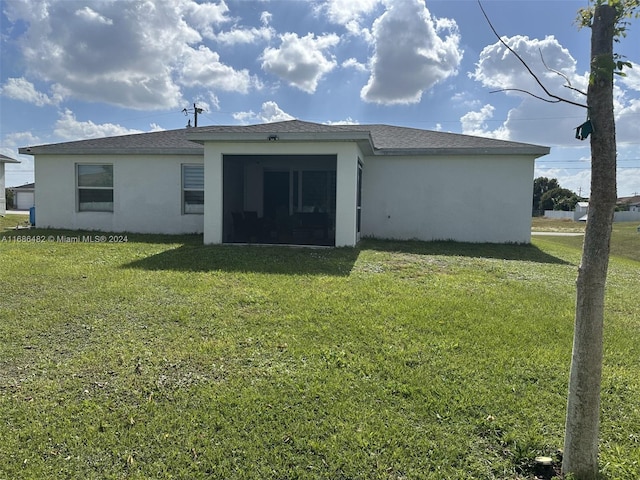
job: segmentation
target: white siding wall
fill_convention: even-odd
[[[169,156],[137,155],[133,156],[109,155],[80,156],[38,155],[35,162],[35,179],[38,190],[36,197],[36,218],[38,227],[123,232],[152,233],[198,233],[203,231],[203,215],[194,214],[182,215],[181,165],[186,163],[195,164],[202,163],[202,157],[193,155]],[[113,164],[114,186],[114,212],[78,212],[76,202],[76,181],[75,166],[79,163]]]
[[[488,242],[503,243],[507,242],[528,243],[530,239],[534,159],[530,157],[482,156],[468,157],[386,157],[366,157],[363,172],[362,235],[384,238],[432,240],[452,240],[468,242]]]

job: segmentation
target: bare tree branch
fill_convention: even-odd
[[[536,81],[548,97],[557,100],[555,101],[551,101],[551,103],[557,103],[562,102],[577,106],[584,108],[588,108],[588,106],[563,98],[551,93],[531,69],[521,56],[502,39],[492,24],[482,5],[481,0],[477,0],[482,12],[492,31],[498,39],[509,51],[515,55],[517,59],[521,62],[529,73]],[[529,92],[524,92],[537,98],[541,98]],[[517,90],[515,89],[504,89],[507,90]]]
[[[550,68],[546,63],[543,56],[541,49],[539,49],[541,60],[546,69],[564,78],[567,83],[564,87],[575,91],[587,97],[587,93],[582,91],[577,88],[573,87],[570,80],[568,76],[557,70]]]
[[[549,103],[559,103],[563,101],[564,100],[558,99],[550,99],[541,97],[530,92],[522,89],[512,88],[503,88],[505,89],[500,89],[491,91],[488,93],[495,93],[513,91],[524,93],[542,101]]]

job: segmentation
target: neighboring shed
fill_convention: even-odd
[[[5,164],[10,163],[20,163],[19,161],[9,157],[0,154],[0,215],[4,215],[6,212],[5,184]]]
[[[574,221],[587,221],[588,215],[589,206],[589,202],[583,202],[581,201],[576,204],[574,211]]]
[[[363,237],[430,240],[443,239],[472,242],[529,243],[530,231],[534,160],[550,151],[548,147],[464,135],[385,125],[326,125],[296,120],[245,126],[210,126],[21,148],[20,153],[34,155],[37,189],[36,208],[39,227],[158,233],[203,232],[205,244],[248,242],[353,246]]]

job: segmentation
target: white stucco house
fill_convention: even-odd
[[[296,120],[245,126],[209,126],[20,148],[20,153],[35,156],[36,211],[37,227],[148,233],[203,233],[204,244],[237,243],[270,243],[354,246],[361,237],[432,240],[445,239],[469,242],[528,243],[530,236],[534,159],[550,152],[548,147],[455,134],[384,125],[326,125]]]
[[[20,163],[19,161],[4,155],[0,154],[0,215],[4,215],[6,212],[5,181],[5,163]]]

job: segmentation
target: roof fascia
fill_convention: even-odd
[[[38,155],[42,154],[51,155],[192,155],[203,156],[203,150],[197,148],[160,148],[156,147],[150,148],[92,148],[88,147],[76,148],[48,148],[46,145],[41,147],[24,147],[19,149],[19,154],[34,155]]]
[[[313,132],[240,132],[236,131],[234,132],[196,132],[192,134],[187,134],[187,138],[192,141],[203,145],[208,142],[239,142],[243,143],[254,142],[334,142],[357,142],[364,154],[370,154],[374,151],[373,146],[373,141],[368,131]]]
[[[533,155],[537,158],[549,154],[550,147],[534,146],[520,147],[514,146],[512,147],[499,147],[477,148],[443,148],[413,149],[409,148],[403,149],[379,149],[375,150],[374,155],[383,156],[409,156],[413,155],[430,156],[459,155],[465,156],[472,155]]]

